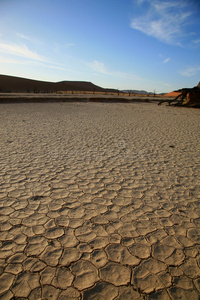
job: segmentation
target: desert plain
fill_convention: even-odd
[[[200,110],[147,103],[98,103],[81,102],[31,103],[0,103],[0,146],[1,150],[0,165],[0,299],[65,299],[104,300],[161,299],[199,299],[200,295],[200,124]]]

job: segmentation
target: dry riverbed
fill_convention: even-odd
[[[73,103],[62,102],[58,103],[0,103],[0,145],[1,149],[0,168],[0,299],[127,299],[199,299],[200,293],[200,145],[200,110],[164,106],[159,106],[154,103]]]

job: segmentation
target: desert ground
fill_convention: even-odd
[[[55,102],[57,103],[0,103],[0,146],[1,150],[0,167],[0,299],[80,299],[84,300],[141,299],[199,299],[200,295],[200,180],[200,110],[146,103]]]

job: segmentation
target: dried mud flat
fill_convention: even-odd
[[[109,103],[20,103],[20,104],[0,104],[1,140],[0,175],[0,299],[125,299],[200,299],[200,168],[199,164],[200,150],[200,110],[134,103],[125,104]]]

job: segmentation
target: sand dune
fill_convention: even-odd
[[[113,89],[105,89],[90,82],[80,81],[69,81],[53,82],[41,81],[23,78],[11,76],[4,75],[0,75],[0,92],[16,92],[29,93],[33,92],[37,93],[44,92],[49,92],[47,93],[62,91],[90,91],[95,92],[117,92],[117,90]]]
[[[181,94],[181,92],[175,92],[173,91],[164,95],[166,97],[174,97],[174,98]]]

